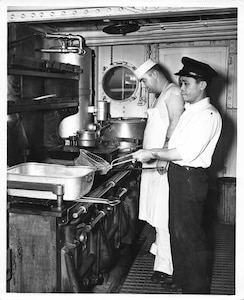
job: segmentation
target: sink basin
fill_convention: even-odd
[[[63,199],[72,201],[78,199],[86,194],[90,191],[93,184],[94,178],[95,169],[93,167],[73,166],[66,166],[55,164],[39,163],[32,162],[28,162],[13,166],[8,168],[7,173],[7,181],[16,181],[24,187],[20,189],[14,188],[8,189],[8,194],[12,196],[26,197],[30,198],[47,199],[55,199],[58,197],[56,195],[49,191],[28,190],[27,183],[60,184],[64,185],[64,194]]]

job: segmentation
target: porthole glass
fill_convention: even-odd
[[[114,100],[127,100],[131,98],[134,94],[136,91],[138,83],[138,81],[135,75],[134,74],[133,69],[127,66],[121,65],[114,65],[108,69],[104,75],[103,80],[103,87],[104,91],[108,97]]]

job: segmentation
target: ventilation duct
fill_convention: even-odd
[[[134,32],[139,30],[140,29],[140,25],[135,21],[129,21],[125,22],[119,22],[108,26],[104,28],[103,27],[103,32],[107,33],[108,34],[120,34],[125,35],[128,33]]]

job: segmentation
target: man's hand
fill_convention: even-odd
[[[150,150],[141,149],[137,151],[133,153],[132,154],[132,155],[134,159],[143,163],[143,162],[147,162],[153,159],[155,159],[152,154]]]
[[[162,175],[166,173],[168,169],[169,162],[161,160],[157,160],[156,166],[157,168],[158,173]]]

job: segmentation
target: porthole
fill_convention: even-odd
[[[116,63],[111,65],[105,72],[102,83],[103,89],[105,93],[110,99],[114,100],[123,101],[133,99],[135,98],[135,94],[137,90],[139,82],[137,78],[134,74],[134,67],[128,64],[123,62],[124,63]]]

